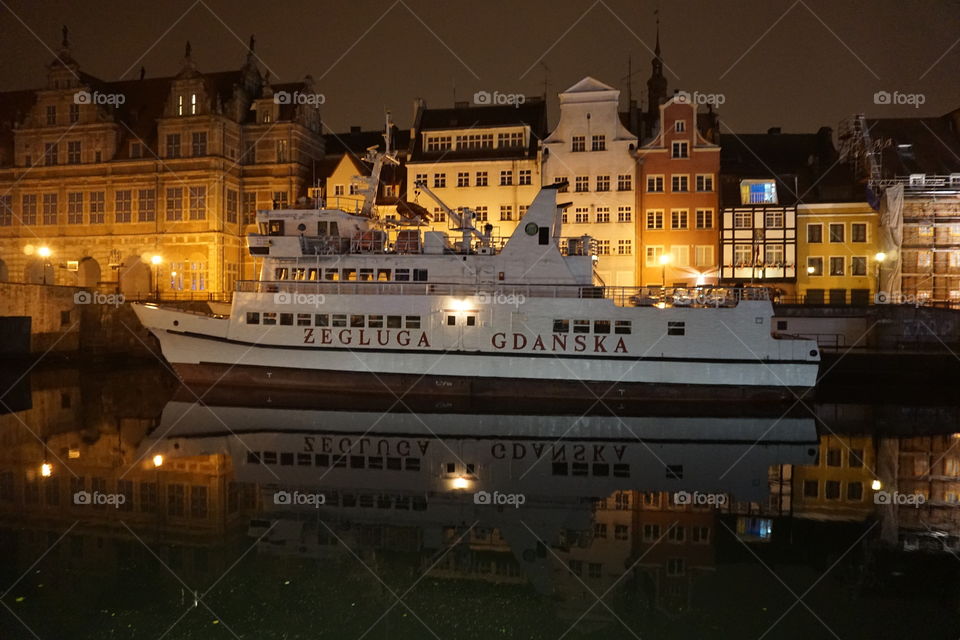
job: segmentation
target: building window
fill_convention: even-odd
[[[629,239],[619,239],[618,242],[617,251],[618,255],[632,255],[632,241]]]
[[[614,536],[616,540],[628,540],[629,529],[628,525],[619,524],[615,524],[614,531]]]
[[[592,151],[606,151],[605,140],[605,135],[592,135]]]
[[[695,247],[695,266],[700,267],[707,267],[713,265],[713,257],[714,247],[710,245],[699,245]]]
[[[192,156],[205,156],[207,153],[207,136],[206,132],[193,132],[191,139]]]
[[[486,171],[477,171],[476,174],[475,186],[480,187],[484,186],[488,186],[488,175]]]
[[[781,211],[766,211],[764,217],[766,228],[782,228],[784,225],[784,213]]]
[[[688,210],[684,209],[680,210],[671,210],[671,229],[677,230],[686,229],[688,228]]]
[[[523,186],[524,185],[532,185],[532,171],[528,169],[524,170],[519,170],[519,180],[518,184]]]
[[[441,223],[446,221],[446,215],[444,211],[438,207],[433,208],[433,220],[436,222],[441,222]]]
[[[629,174],[618,174],[617,189],[619,191],[632,191],[632,176]]]
[[[696,229],[713,229],[713,209],[696,209]]]
[[[585,136],[573,136],[572,141],[571,152],[581,152],[585,151]]]
[[[155,221],[156,213],[156,198],[154,189],[140,189],[138,195],[138,222],[151,222]]]
[[[115,192],[115,223],[127,223],[132,221],[132,190],[119,190]]]
[[[334,195],[337,196],[343,196],[345,193],[345,185],[341,184],[338,184],[334,186]]]
[[[853,502],[860,502],[863,497],[863,486],[861,482],[857,481],[848,482],[847,489],[847,500]]]
[[[629,206],[619,206],[618,209],[618,222],[623,223],[627,223],[632,222],[632,208]]]
[[[469,187],[469,172],[458,172],[457,177],[457,187]]]
[[[243,210],[244,224],[247,225],[255,223],[256,215],[256,192],[245,192],[243,195]]]
[[[784,257],[784,246],[779,244],[765,245],[764,259],[765,266],[769,267],[782,268],[785,262]]]
[[[511,132],[509,133],[498,133],[497,146],[500,147],[520,147],[524,146],[524,132]]]
[[[575,209],[574,223],[589,223],[589,213],[587,208],[583,207],[579,207]]]
[[[56,125],[56,105],[48,105],[46,108],[46,125]]]
[[[863,243],[867,242],[867,227],[866,223],[851,223],[851,241],[855,243]]]
[[[739,229],[750,229],[753,225],[753,214],[749,211],[736,211],[734,214],[734,228]]]
[[[58,202],[58,198],[56,193],[47,193],[43,195],[43,225],[53,225],[57,224]]]
[[[681,576],[685,575],[685,560],[682,558],[671,558],[667,559],[666,572],[667,576]]]
[[[753,247],[748,244],[736,244],[734,247],[734,265],[737,267],[748,267],[753,265]]]
[[[575,179],[575,192],[585,192],[589,191],[589,176],[577,176]]]
[[[696,190],[699,192],[712,192],[714,189],[714,179],[712,175],[706,174],[696,175]]]
[[[191,186],[189,189],[189,220],[202,220],[206,219],[206,186]]]
[[[81,161],[81,141],[69,141],[67,144],[67,164],[79,164]]]
[[[929,250],[921,250],[917,252],[917,266],[920,268],[929,268],[932,266],[933,258],[933,252]]]
[[[662,193],[664,190],[664,177],[659,175],[654,176],[647,176],[647,192],[654,193]]]
[[[513,172],[510,170],[505,170],[500,172],[500,186],[512,186],[513,182]]]
[[[529,205],[519,205],[518,208],[518,218],[522,219],[524,215],[525,215],[529,207]]]
[[[823,257],[808,257],[807,264],[807,271],[810,276],[823,276]]]
[[[178,221],[183,220],[183,190],[180,186],[167,188],[166,216],[166,220],[171,221]]]
[[[140,159],[143,155],[143,144],[140,142],[130,142],[129,153],[131,159]]]
[[[836,480],[825,480],[825,488],[824,495],[827,500],[840,500],[840,482]]]
[[[830,269],[830,276],[843,276],[845,269],[845,257],[830,257],[829,261]]]
[[[671,148],[672,152],[671,157],[675,159],[684,158],[689,158],[689,143],[685,141],[674,141]]]
[[[658,230],[663,229],[664,217],[664,212],[661,210],[648,210],[646,214],[647,219],[646,226],[647,230]]]
[[[597,255],[610,255],[610,240],[596,240]]]
[[[805,480],[803,483],[803,494],[805,498],[810,498],[815,499],[819,497],[819,486],[817,480]]]
[[[674,131],[678,133],[682,133],[686,131],[685,124],[685,120],[678,120],[674,122]]]
[[[272,201],[274,209],[287,209],[289,205],[288,195],[288,191],[273,191],[272,194]]]
[[[687,192],[689,189],[689,176],[683,175],[673,175],[671,179],[672,189],[673,192]]]
[[[832,243],[843,243],[845,234],[844,231],[844,223],[831,223],[829,226],[829,241]]]
[[[426,139],[426,151],[431,152],[451,150],[452,146],[452,136],[428,136]]]
[[[513,209],[512,205],[500,205],[500,221],[513,221]]]
[[[456,137],[456,146],[457,150],[483,149],[493,148],[493,134],[469,134],[465,135],[460,135]]]
[[[596,177],[596,192],[606,192],[610,190],[610,175],[601,175]]]
[[[823,229],[822,224],[818,223],[807,224],[807,240],[808,244],[823,243],[822,233]]]
[[[168,134],[166,137],[166,142],[167,158],[179,158],[181,154],[180,149],[180,134]]]
[[[565,176],[558,176],[554,178],[554,184],[563,184],[558,190],[559,193],[564,193],[568,192],[568,188],[567,179]]]
[[[83,224],[83,192],[68,192],[67,211],[67,224]]]
[[[226,217],[228,223],[236,223],[238,220],[238,192],[229,188],[226,192]]]
[[[79,104],[70,104],[69,109],[69,120],[71,124],[79,122],[79,112],[80,114]]]
[[[610,223],[610,216],[609,207],[597,207],[596,212],[596,223]]]
[[[45,143],[44,150],[44,157],[45,165],[49,166],[58,165],[58,143]]]
[[[444,188],[446,185],[446,175],[443,173],[434,174],[434,188]]]
[[[777,204],[777,196],[774,180],[745,180],[741,182],[741,204]]]
[[[0,226],[12,226],[13,222],[12,200],[12,196],[8,194],[0,195]]]
[[[856,276],[867,276],[867,258],[863,256],[855,256],[851,258],[851,275]]]
[[[660,257],[663,255],[664,248],[661,246],[646,246],[646,266],[659,266]]]
[[[479,222],[488,222],[488,206],[477,206],[474,210],[476,214],[476,220]]]
[[[351,183],[349,186],[349,194],[352,195],[359,195],[360,191],[359,186],[360,185]]]
[[[276,163],[284,163],[288,162],[288,140],[276,140]]]

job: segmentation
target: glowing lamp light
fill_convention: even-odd
[[[876,262],[881,263],[885,261],[887,257],[887,255],[883,252],[879,252],[875,254],[874,258]]]
[[[451,485],[453,489],[458,490],[463,490],[469,488],[470,482],[467,478],[460,476],[453,479]]]
[[[40,468],[40,472],[42,477],[50,477],[53,471],[53,467],[51,463],[43,462]]]
[[[69,449],[68,452],[68,458],[71,459],[77,459],[80,457],[80,453],[79,449]]]
[[[812,274],[816,271],[815,267],[811,266],[808,266],[807,269],[806,268],[808,274]]]
[[[51,249],[46,246],[42,246],[37,249],[37,253],[40,257],[45,258],[49,257],[52,253]]]
[[[871,485],[871,489],[875,491],[879,491],[882,487],[882,482],[878,479],[876,479],[872,481]]]
[[[159,255],[154,255],[150,258],[150,262],[154,265],[158,265],[162,263],[162,257]]]
[[[471,306],[470,302],[465,299],[453,299],[451,303],[451,309],[456,312],[464,312],[469,310]]]
[[[152,457],[152,459],[154,467],[159,467],[163,465],[164,459],[162,455],[158,454]]]
[[[672,260],[672,256],[669,254],[662,254],[659,258],[659,264],[664,265],[665,265],[669,264]]]

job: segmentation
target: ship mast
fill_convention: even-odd
[[[360,214],[371,218],[375,205],[380,183],[380,177],[384,160],[395,165],[399,164],[396,152],[392,151],[391,140],[392,125],[390,112],[387,110],[385,118],[385,131],[383,135],[385,142],[385,151],[382,153],[378,151],[378,145],[368,148],[364,159],[372,164],[371,174],[368,178],[357,176],[356,180],[367,185],[363,191],[364,199]]]

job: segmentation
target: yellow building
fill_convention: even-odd
[[[872,304],[876,293],[879,259],[887,257],[880,252],[878,234],[879,214],[865,202],[799,204],[797,208],[797,250],[798,254],[797,293],[801,301],[812,304]]]
[[[61,49],[48,67],[46,86],[39,90],[0,93],[0,279],[19,282],[72,285],[117,289],[131,297],[156,291],[187,297],[204,297],[232,290],[234,280],[252,275],[243,237],[258,208],[285,207],[307,192],[313,161],[323,154],[318,105],[322,101],[310,81],[268,86],[256,65],[252,40],[245,64],[239,70],[210,73],[199,72],[188,43],[180,72],[172,78],[146,78],[142,69],[139,80],[103,81],[84,72],[73,58],[65,32]]]
[[[794,467],[793,482],[793,496],[794,516],[812,519],[862,521],[874,512],[873,485],[875,478],[876,456],[874,443],[871,436],[850,436],[828,435],[821,437],[816,463],[812,465],[801,465]]]

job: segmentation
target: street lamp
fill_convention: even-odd
[[[813,265],[808,265],[806,269],[806,270],[809,275],[813,275],[815,273],[816,269]]]
[[[666,267],[672,260],[672,255],[664,253],[660,255],[659,259],[662,269],[662,286],[665,290],[666,286],[666,280],[665,275]]]
[[[46,269],[50,264],[48,258],[52,255],[52,251],[49,247],[44,245],[37,249],[37,254],[43,259],[42,270],[42,281],[45,286],[47,284],[46,277]]]
[[[886,260],[887,256],[883,251],[875,253],[874,259],[876,264],[875,270],[876,292],[879,293],[880,289],[880,272],[882,263]]]
[[[159,302],[159,266],[162,262],[162,258],[159,254],[155,254],[149,259],[154,268],[154,276],[155,298]]]

